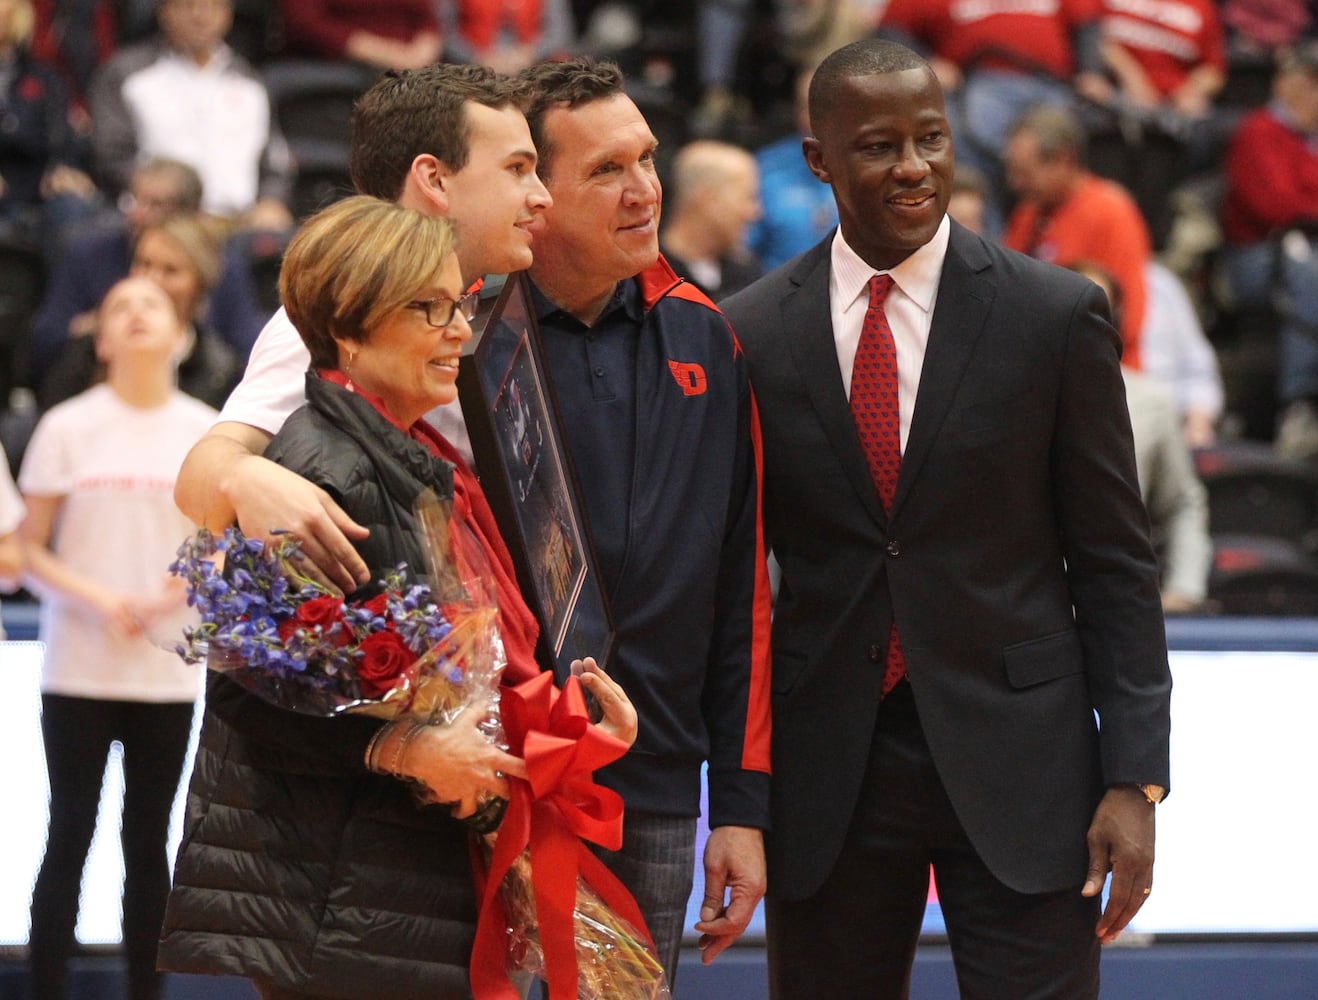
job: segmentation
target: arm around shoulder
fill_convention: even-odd
[[[325,490],[260,455],[271,437],[256,427],[232,421],[220,421],[190,451],[176,481],[175,500],[182,511],[198,523],[216,532],[236,522],[246,537],[268,539],[276,532],[291,532],[301,541],[305,570],[321,582],[347,594],[369,579],[368,569],[348,538],[364,538],[368,532],[341,509]]]
[[[218,531],[237,520],[237,507],[229,489],[241,490],[244,474],[243,463],[250,459],[259,459],[271,436],[258,428],[234,421],[219,421],[195,444],[186,457],[176,480],[174,499],[181,511],[196,523]]]

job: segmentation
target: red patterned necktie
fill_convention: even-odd
[[[891,512],[901,461],[897,358],[894,338],[883,307],[893,281],[890,275],[874,275],[869,281],[869,302],[856,352],[851,381],[850,406],[867,463],[885,513]],[[906,674],[906,666],[895,622],[890,631],[880,698],[889,693]]]

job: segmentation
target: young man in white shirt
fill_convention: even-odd
[[[457,228],[463,280],[469,285],[486,273],[503,274],[529,267],[533,224],[552,202],[536,171],[536,154],[523,111],[523,87],[482,67],[439,64],[421,70],[386,74],[362,97],[354,111],[351,171],[357,190],[428,214],[448,217]],[[353,522],[324,491],[259,456],[284,419],[302,403],[303,379],[310,357],[282,308],[271,320],[255,345],[244,380],[223,409],[219,421],[191,451],[179,474],[175,498],[181,509],[196,521],[218,529],[236,520],[247,537],[267,538],[276,529],[292,531],[301,539],[308,569],[348,593],[366,580],[366,566],[345,538],[363,538],[365,530]]]

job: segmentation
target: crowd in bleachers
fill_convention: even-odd
[[[352,102],[382,70],[472,60],[512,73],[539,59],[583,50],[617,60],[657,136],[667,197],[662,246],[680,270],[717,299],[818,241],[837,221],[829,189],[811,176],[799,151],[810,66],[836,45],[878,31],[925,52],[946,91],[959,162],[953,218],[1017,249],[1109,280],[1136,396],[1174,415],[1181,459],[1194,463],[1201,530],[1214,536],[1212,569],[1179,573],[1168,611],[1318,612],[1318,15],[1305,0],[726,0],[519,0],[0,0],[0,440],[15,471],[38,414],[96,378],[95,308],[107,290],[129,272],[153,277],[167,289],[190,327],[179,386],[214,405],[225,397],[276,297],[273,276],[295,221],[351,190],[347,154]],[[1140,462],[1156,530],[1166,542],[1185,530],[1184,514],[1168,515],[1163,460]]]

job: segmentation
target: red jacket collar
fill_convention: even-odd
[[[718,308],[708,297],[691,283],[680,278],[661,254],[654,263],[636,276],[642,295],[643,308],[648,312],[663,299],[670,296],[700,303],[717,312]]]

